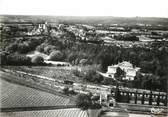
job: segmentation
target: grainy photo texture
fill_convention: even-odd
[[[7,0],[2,0],[0,7],[0,66],[0,117],[167,117],[168,115],[168,36],[168,12],[167,1],[163,0],[119,0],[119,2],[112,0],[85,0],[87,1],[79,0],[66,0],[54,2],[54,0],[35,1]]]

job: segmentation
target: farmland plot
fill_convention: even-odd
[[[71,101],[67,98],[63,97],[48,93],[34,89],[26,87],[21,85],[15,84],[13,84],[4,80],[0,78],[1,96],[0,95],[1,108],[6,108],[23,107],[34,107],[51,106],[60,106],[73,105],[76,103]]]
[[[48,77],[56,79],[65,80],[70,80],[76,82],[83,82],[82,78],[80,78],[74,75],[72,71],[72,69],[75,69],[75,67],[48,67],[40,66],[42,67],[38,66],[34,67],[20,66],[21,67],[15,66],[10,67],[12,66],[8,67],[11,69],[25,72],[39,75]]]
[[[29,116],[34,117],[88,117],[87,112],[85,111],[83,111],[78,108],[73,108],[69,109],[63,109],[49,110],[33,111],[26,111],[14,112],[10,112],[0,113],[0,116],[5,117],[31,117]]]

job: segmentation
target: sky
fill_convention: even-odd
[[[0,13],[1,15],[5,14],[12,15],[45,15],[64,16],[109,16],[130,17],[167,17],[168,19],[168,0],[0,0]]]

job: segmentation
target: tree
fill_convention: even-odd
[[[141,104],[144,104],[145,98],[145,93],[143,92],[141,100]]]
[[[141,73],[136,73],[136,75],[133,81],[132,82],[132,86],[135,88],[142,88],[142,85],[141,87],[143,77]]]
[[[130,103],[130,97],[128,91],[126,94],[126,102],[129,103]]]
[[[58,61],[62,60],[63,58],[63,54],[59,51],[58,50],[56,51],[51,52],[49,56],[49,60]]]
[[[24,55],[12,54],[11,54],[7,56],[6,59],[6,64],[9,65],[31,65],[31,59],[28,57]]]
[[[121,101],[121,97],[120,90],[117,84],[115,91],[115,98],[116,102],[120,102]]]
[[[86,65],[88,60],[86,59],[81,59],[79,63],[82,65]]]
[[[18,45],[18,52],[21,53],[27,53],[29,50],[29,46],[25,44],[21,43],[19,44]]]
[[[13,53],[13,52],[17,51],[18,48],[18,44],[14,43],[11,43],[10,45],[5,48],[7,52]]]
[[[49,54],[50,53],[55,49],[57,48],[51,45],[49,45],[44,48],[44,53]]]
[[[69,88],[67,87],[66,86],[63,90],[64,95],[65,94],[68,94],[69,92]]]
[[[7,57],[8,53],[6,51],[2,51],[1,53],[0,51],[0,65],[5,65],[7,62]]]
[[[82,109],[82,110],[86,110],[90,108],[92,104],[92,101],[90,96],[85,94],[78,94],[77,97],[76,102],[76,106]]]
[[[104,78],[102,82],[101,83],[105,85],[114,85],[115,81],[111,78]]]
[[[157,102],[157,106],[161,105],[160,104],[160,91],[156,101]]]
[[[129,41],[139,41],[139,38],[131,34],[127,34],[123,35],[119,35],[117,36],[116,34],[114,38],[118,40]]]
[[[152,95],[153,95],[152,91],[150,91],[149,100],[149,105],[152,105],[152,100],[153,102]]]
[[[135,95],[135,104],[137,104],[137,94],[138,92],[137,89],[134,95]]]
[[[168,107],[167,106],[168,102],[168,95],[167,94],[165,95],[164,106]]]
[[[114,75],[115,78],[121,80],[122,80],[122,79],[125,75],[126,74],[125,71],[124,71],[119,67],[117,67],[116,72]]]
[[[74,61],[77,57],[77,54],[73,52],[67,55],[68,62],[69,61],[70,62]]]
[[[44,47],[47,45],[44,43],[36,47],[36,51],[43,52],[44,52]]]
[[[72,72],[75,76],[80,77],[83,75],[82,72],[77,69],[74,69]]]
[[[33,64],[40,65],[44,63],[44,61],[43,57],[39,56],[36,56],[32,58],[31,61]]]
[[[97,83],[101,83],[99,82],[103,81],[103,79],[104,79],[102,75],[98,74],[95,70],[91,69],[87,70],[89,71],[86,71],[85,75],[83,77],[84,80],[87,81]]]

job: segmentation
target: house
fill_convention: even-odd
[[[120,63],[119,63],[116,65],[108,66],[108,71],[107,72],[108,76],[114,78],[114,75],[117,71],[118,66],[120,68],[124,71],[125,71],[126,75],[123,79],[124,80],[134,80],[134,78],[136,75],[138,71],[139,73],[140,69],[139,67],[133,67],[133,66],[130,62],[124,61]]]

